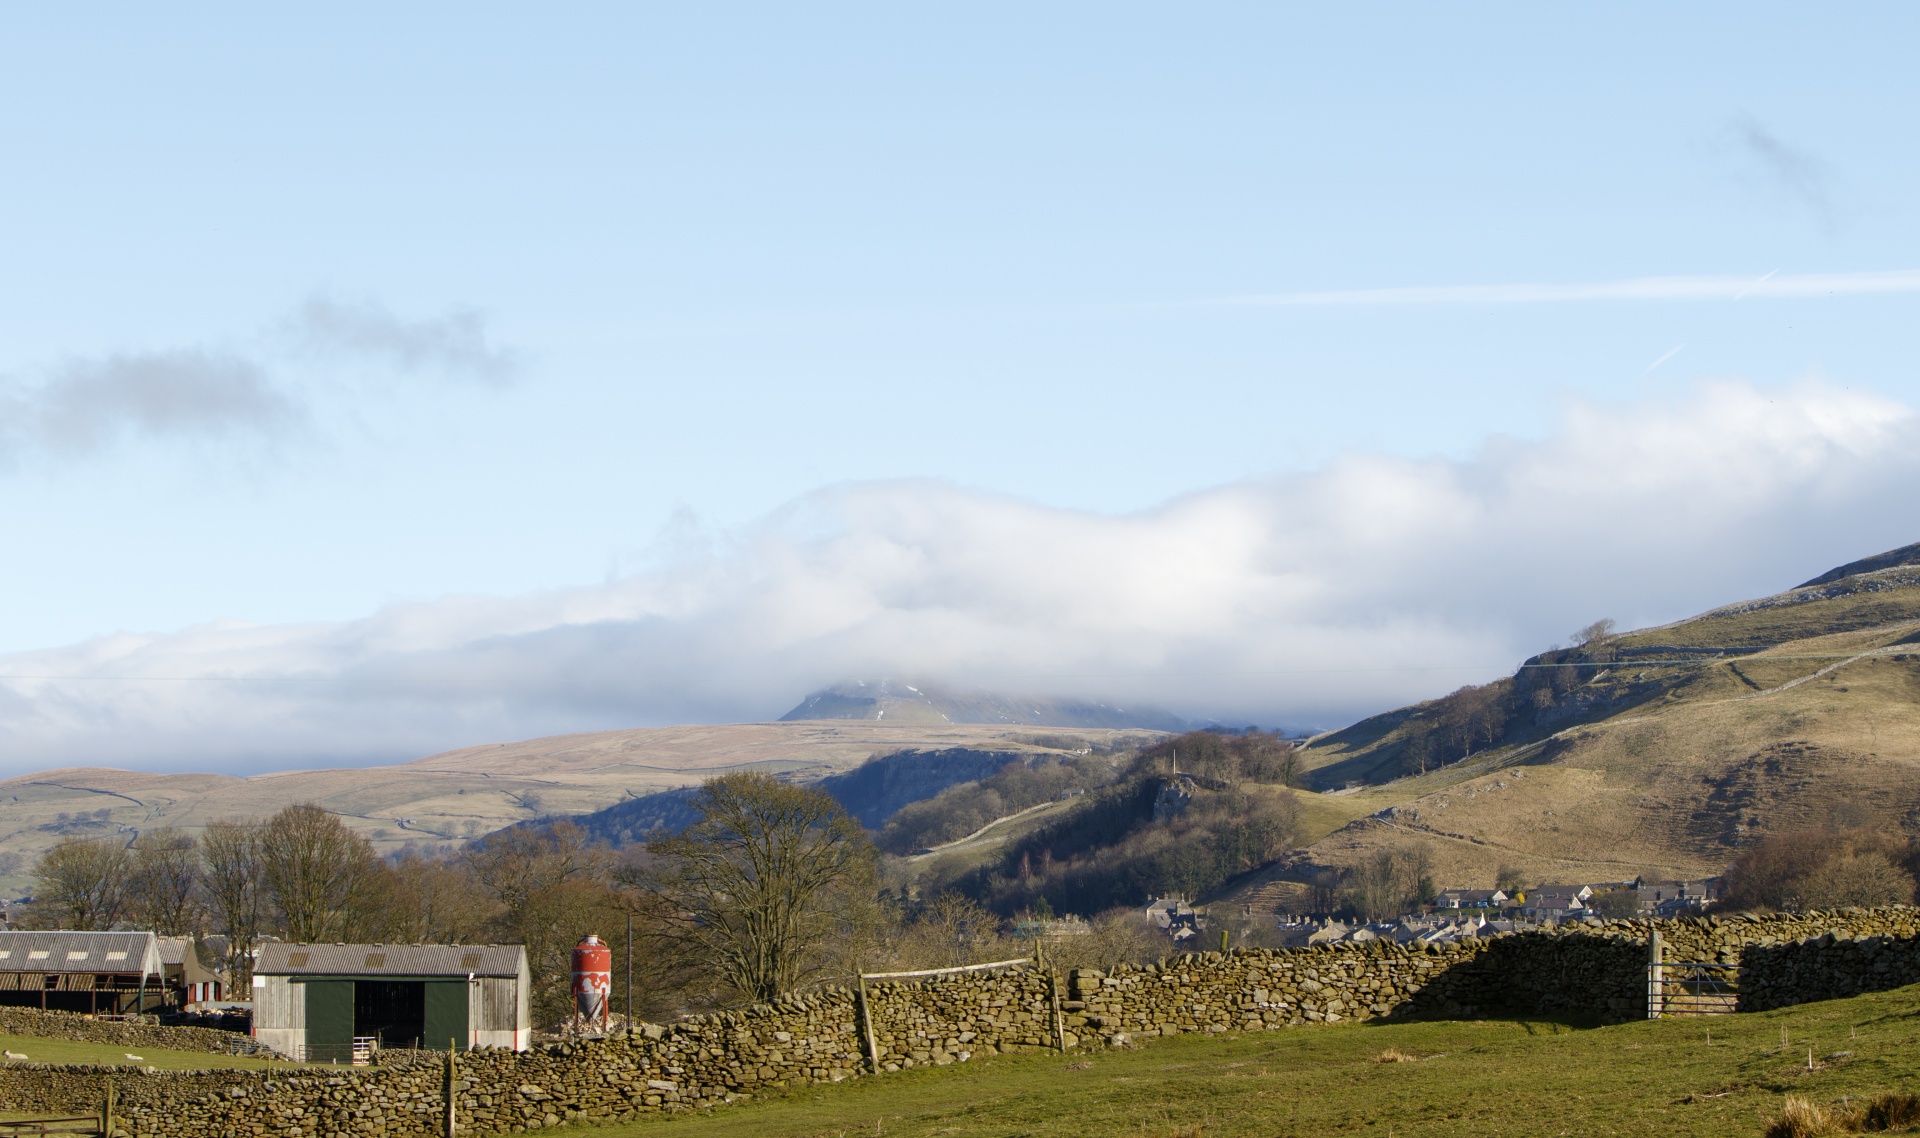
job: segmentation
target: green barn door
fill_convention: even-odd
[[[307,1056],[311,1061],[351,1063],[354,1022],[354,982],[350,980],[316,980],[305,981],[305,1008]]]
[[[465,1051],[468,1043],[468,983],[464,980],[428,981],[425,985],[424,1039],[422,1046],[429,1049],[440,1049],[446,1047],[451,1039],[455,1050]]]

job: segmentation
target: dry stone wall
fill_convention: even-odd
[[[925,979],[878,986],[869,992],[876,1054],[881,1069],[891,1071],[922,1065],[944,1065],[980,1054],[1056,1046],[1055,1018],[1061,981],[1051,973],[1027,967]],[[1067,1046],[1078,1045],[1077,1035]]]
[[[458,1056],[452,1094],[460,1134],[503,1134],[724,1104],[771,1087],[835,1082],[869,1073],[868,1027],[879,1071],[961,1062],[991,1052],[1122,1044],[1157,1035],[1273,1029],[1390,1016],[1549,1015],[1620,1021],[1644,1016],[1649,933],[1660,930],[1668,960],[1710,960],[1741,964],[1743,1007],[1773,1007],[1920,980],[1920,912],[1908,908],[1782,917],[1616,922],[1424,947],[1387,942],[1186,955],[1150,967],[1054,972],[1024,967],[873,985],[865,1001],[845,987],[744,1010],[648,1026],[636,1037],[556,1045],[525,1053],[482,1051]],[[115,1084],[125,1134],[209,1138],[219,1135],[412,1137],[443,1134],[447,1107],[445,1058],[428,1053],[386,1052],[375,1067],[145,1073],[122,1068],[15,1066],[0,1073],[0,1110],[79,1112],[97,1109],[109,1079]]]
[[[1817,1000],[1841,998],[1920,982],[1920,910],[1900,909],[1808,914],[1799,918],[1764,921],[1764,934],[1747,940],[1739,948],[1739,1011],[1759,1011]],[[1728,949],[1717,945],[1723,958]],[[1740,926],[1730,922],[1736,934]]]
[[[53,1038],[118,1045],[132,1048],[147,1047],[219,1053],[228,1053],[235,1041],[245,1039],[236,1033],[203,1027],[163,1027],[154,1022],[100,1020],[92,1017],[26,1008],[0,1006],[0,1034],[20,1036]]]

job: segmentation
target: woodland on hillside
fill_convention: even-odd
[[[1413,708],[1406,718],[1396,770],[1398,774],[1420,774],[1457,763],[1481,751],[1550,731],[1609,702],[1617,693],[1593,686],[1619,661],[1619,651],[1612,643],[1614,622],[1602,619],[1574,633],[1575,647],[1550,649],[1527,661],[1515,674],[1481,685],[1465,685],[1448,695]]]
[[[1299,773],[1294,744],[1271,734],[1194,732],[1139,750],[1109,783],[1087,793],[1079,806],[1063,817],[1009,844],[998,859],[950,883],[954,889],[999,912],[1084,913],[1139,905],[1160,895],[1200,898],[1233,877],[1268,864],[1299,844],[1299,804],[1289,790]]]
[[[898,856],[961,839],[992,822],[1030,808],[1098,789],[1114,778],[1113,764],[1105,756],[1069,754],[1045,757],[1032,763],[1010,762],[989,777],[949,787],[932,798],[908,804],[890,816],[875,839],[881,850]]]

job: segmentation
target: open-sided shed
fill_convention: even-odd
[[[483,1046],[524,1050],[530,1045],[529,972],[522,945],[268,944],[261,947],[253,979],[253,1035],[261,1042],[290,1057],[313,1061],[347,1062],[375,1047],[398,1047],[466,1050]]]
[[[95,1014],[124,1014],[160,1004],[163,998],[163,965],[154,934],[148,932],[0,931],[0,1004]]]

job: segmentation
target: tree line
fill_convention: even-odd
[[[855,972],[943,966],[1031,952],[1009,939],[1006,921],[962,896],[918,893],[882,882],[871,839],[831,796],[758,774],[734,774],[707,781],[691,801],[697,820],[682,832],[618,852],[592,844],[568,822],[504,830],[460,851],[407,850],[385,858],[334,814],[315,804],[292,805],[267,818],[217,820],[196,837],[177,830],[148,830],[131,841],[70,839],[45,852],[33,869],[36,890],[26,919],[39,927],[87,930],[134,927],[169,935],[223,934],[228,983],[245,991],[254,950],[265,937],[304,943],[515,943],[527,948],[536,1023],[551,1026],[569,1012],[570,949],[588,932],[610,942],[619,963],[630,949],[640,962],[632,1014],[654,1019],[772,999],[819,983],[848,981]],[[1103,965],[1156,958],[1161,945],[1135,913],[1103,919],[1061,950],[1060,961]]]
[[[1916,903],[1920,898],[1920,841],[1866,827],[1802,828],[1769,835],[1736,857],[1724,874],[1726,892],[1718,908],[1725,910],[1769,910],[1793,912],[1814,909]]]
[[[1583,698],[1602,699],[1605,693],[1582,691],[1615,662],[1619,653],[1614,634],[1615,622],[1605,618],[1572,633],[1572,648],[1553,647],[1527,661],[1529,665],[1513,675],[1481,685],[1466,685],[1445,696],[1414,707],[1400,729],[1398,767],[1403,774],[1423,774],[1467,759],[1477,752],[1509,742],[1516,732],[1542,729],[1577,713]]]
[[[1237,876],[1267,864],[1298,844],[1301,808],[1289,789],[1300,773],[1295,745],[1270,733],[1225,734],[1198,730],[1140,750],[1110,783],[1084,795],[1079,805],[1058,819],[1009,844],[997,860],[955,879],[953,887],[997,912],[1092,913],[1139,906],[1155,896],[1200,897]]]

